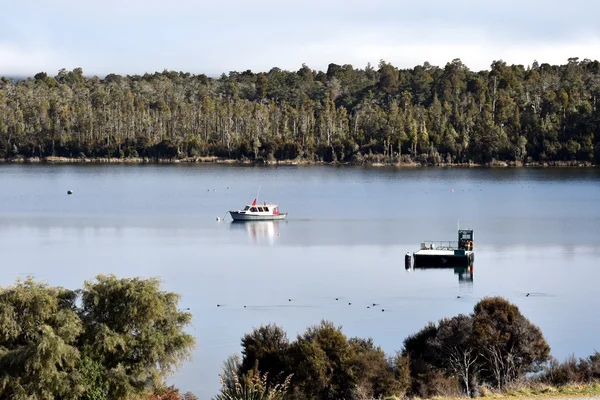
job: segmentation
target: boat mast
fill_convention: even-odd
[[[256,202],[258,199],[259,195],[261,186],[259,184],[258,192],[257,190]]]

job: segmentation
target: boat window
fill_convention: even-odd
[[[250,209],[250,206],[246,206],[244,209],[244,211],[246,211]]]
[[[269,211],[268,207],[264,207],[264,211],[267,212]]]
[[[258,211],[261,212],[263,212],[263,207],[258,207]]]
[[[250,210],[252,212],[257,212],[257,208],[255,207],[251,207]]]

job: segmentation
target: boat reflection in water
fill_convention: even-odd
[[[248,236],[253,244],[274,244],[279,236],[279,225],[283,221],[231,221],[231,229],[240,230],[245,230]]]
[[[459,287],[462,289],[471,290],[473,285],[474,266],[475,265],[471,264],[466,267],[450,267],[428,266],[422,266],[416,267],[411,265],[406,267],[406,271],[425,270],[453,270],[454,274],[458,276]]]

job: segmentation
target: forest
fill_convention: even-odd
[[[88,77],[81,68],[59,71],[53,78],[44,71],[25,79],[0,78],[0,160],[45,160],[54,157],[82,160],[105,158],[120,160],[182,160],[193,161],[209,159],[267,162],[286,161],[367,164],[492,164],[500,161],[512,165],[535,164],[597,164],[600,159],[600,62],[570,58],[565,65],[551,65],[534,61],[531,66],[509,65],[502,61],[493,61],[489,70],[474,72],[456,58],[441,68],[426,62],[411,69],[400,69],[382,60],[376,68],[370,65],[362,69],[347,65],[329,64],[327,71],[316,71],[303,64],[298,71],[287,71],[274,67],[269,72],[232,71],[217,78],[167,70],[150,74],[121,76],[116,74]]]

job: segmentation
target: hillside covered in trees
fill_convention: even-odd
[[[276,67],[266,73],[232,72],[217,79],[180,72],[165,71],[161,73],[127,76],[86,77],[80,67],[71,71],[61,70],[54,78],[41,71],[33,77],[15,82],[6,78],[0,79],[0,159],[40,157],[96,158],[100,157],[164,159],[206,157],[259,161],[292,160],[365,163],[376,162],[392,163],[415,162],[431,164],[505,161],[519,163],[544,162],[575,162],[598,163],[600,157],[600,62],[572,58],[564,65],[534,64],[527,67],[494,61],[489,71],[473,72],[457,58],[442,68],[425,63],[410,69],[399,69],[382,60],[377,68],[330,64],[326,72],[313,70],[304,64],[298,71],[284,71]]]

